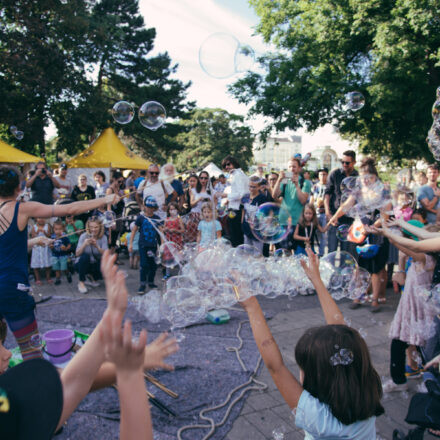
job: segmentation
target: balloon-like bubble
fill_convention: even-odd
[[[166,119],[166,111],[163,105],[158,102],[154,101],[148,101],[143,104],[139,109],[138,115],[140,123],[145,127],[149,129],[154,131],[161,127],[165,123]]]
[[[132,299],[132,303],[136,309],[152,323],[157,323],[163,319],[164,319],[162,307],[162,293],[155,289],[148,291],[148,295],[144,296],[139,296]]]
[[[115,225],[116,219],[117,218],[115,213],[112,211],[105,211],[102,217],[102,222],[106,228],[109,228]]]
[[[12,134],[15,135],[18,129],[15,125],[11,125],[9,129]]]
[[[350,228],[350,225],[345,224],[341,224],[337,229],[336,234],[337,238],[341,241],[347,241]]]
[[[236,54],[240,46],[239,40],[231,34],[223,33],[214,33],[205,39],[201,45],[199,51],[199,63],[203,71],[208,75],[214,78],[223,79],[233,76],[236,72]]]
[[[239,73],[249,71],[252,67],[255,61],[255,53],[252,47],[248,45],[244,45],[240,44],[236,50],[235,55],[234,63],[235,67],[235,71]]]
[[[365,104],[365,99],[362,93],[357,91],[348,92],[345,96],[347,109],[353,111],[357,111],[363,108]]]
[[[275,203],[270,202],[260,205],[255,214],[254,221],[249,223],[253,235],[260,241],[264,243],[277,243],[285,239],[289,232],[288,221],[289,215],[288,211],[283,208],[279,205]]]
[[[131,122],[134,118],[135,112],[133,105],[126,101],[120,101],[115,103],[111,111],[113,119],[120,124],[127,124]]]
[[[160,246],[159,251],[160,261],[163,266],[168,268],[172,268],[176,266],[181,264],[182,258],[182,254],[180,248],[175,243],[171,242],[165,242]]]
[[[16,139],[21,140],[22,140],[24,136],[24,132],[19,130],[18,129],[15,133],[15,135]]]

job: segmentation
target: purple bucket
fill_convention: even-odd
[[[54,330],[50,330],[44,334],[44,339],[46,343],[45,351],[49,356],[49,360],[54,364],[58,364],[66,362],[71,359],[72,352],[75,342],[73,341],[74,333],[72,330],[66,329],[58,329]]]

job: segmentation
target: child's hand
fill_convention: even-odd
[[[440,367],[440,354],[438,355],[432,359],[427,363],[425,364],[424,368],[425,370],[429,368],[434,366],[439,367]]]
[[[105,356],[107,360],[115,364],[116,368],[119,372],[130,372],[142,370],[144,359],[144,352],[147,339],[147,334],[145,330],[141,331],[137,342],[132,342],[132,328],[131,321],[127,320],[124,324],[123,328],[121,328],[123,313],[116,311],[107,311],[103,318],[100,329],[100,337],[104,347]]]
[[[112,255],[108,249],[103,254],[101,261],[101,270],[105,283],[108,306],[107,307],[109,310],[118,311],[124,314],[127,307],[127,302],[128,294],[125,282],[125,277],[123,273],[117,269],[119,268],[115,263],[117,257],[116,253]]]
[[[165,363],[164,359],[178,351],[179,347],[175,338],[173,337],[169,337],[167,333],[163,333],[151,343],[146,346],[145,349],[143,367],[146,370],[163,369],[170,370],[174,370],[173,366]]]
[[[312,282],[320,279],[319,263],[319,259],[317,255],[309,248],[305,248],[308,258],[308,265],[305,260],[301,260],[300,262],[303,269],[307,276]]]

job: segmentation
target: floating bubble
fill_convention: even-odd
[[[140,313],[147,318],[148,321],[152,323],[158,323],[162,318],[162,293],[155,289],[148,291],[148,295],[142,296],[138,296],[132,299],[132,304],[136,309]]]
[[[398,185],[401,186],[407,187],[411,181],[411,170],[406,168],[404,168],[397,173],[396,178]]]
[[[113,107],[111,112],[112,116],[115,121],[120,124],[127,124],[131,122],[134,118],[135,112],[133,105],[126,101],[120,101],[115,103]]]
[[[149,129],[154,131],[161,127],[165,123],[166,119],[166,111],[163,105],[158,102],[154,101],[148,101],[143,104],[139,109],[138,115],[140,123],[145,127]]]
[[[250,225],[253,235],[260,241],[266,243],[277,243],[283,240],[287,237],[289,231],[288,224],[289,212],[276,203],[269,202],[260,205],[255,215],[254,222]]]
[[[350,229],[350,226],[346,224],[341,224],[337,229],[336,234],[337,238],[341,241],[347,241],[347,237]]]
[[[365,104],[365,99],[362,93],[361,93],[357,91],[352,91],[354,92],[350,92],[345,95],[346,103],[347,108],[352,111],[357,111],[363,108]]]
[[[234,59],[235,72],[239,73],[249,71],[252,67],[255,61],[255,53],[252,47],[244,44],[240,44],[236,50],[235,54]]]
[[[22,140],[24,136],[24,132],[22,131],[17,130],[15,134],[15,136],[18,140]]]
[[[12,134],[15,135],[18,129],[15,125],[11,125],[9,129]]]
[[[275,250],[273,256],[278,259],[281,258],[286,258],[290,256],[291,256],[291,251],[288,250],[283,248],[281,248]]]
[[[181,264],[182,258],[181,250],[179,248],[175,243],[171,242],[165,242],[160,246],[159,250],[160,262],[164,267],[171,268]]]
[[[373,244],[366,244],[362,246],[356,246],[356,251],[360,257],[366,259],[370,259],[376,256],[379,251],[380,247],[379,245]]]
[[[109,228],[114,226],[116,222],[116,214],[112,211],[105,211],[102,217],[102,221],[103,225],[107,228]]]
[[[225,33],[214,33],[205,39],[201,45],[199,51],[199,63],[203,71],[208,75],[214,78],[221,79],[232,77],[236,72],[236,62],[241,63],[243,57],[247,59],[247,56],[238,54],[240,47],[240,43],[238,39],[232,35]]]
[[[320,270],[323,281],[332,296],[336,299],[340,299],[349,295],[348,289],[350,285],[355,279],[358,266],[356,261],[352,255],[347,252],[343,251],[339,253],[335,252],[330,253],[320,259]]]
[[[346,192],[350,192],[350,193],[357,189],[358,182],[357,177],[353,176],[349,176],[349,177],[344,178],[341,183],[340,186],[341,193]]]

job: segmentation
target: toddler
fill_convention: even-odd
[[[129,252],[129,260],[130,268],[133,269],[137,270],[139,266],[139,231],[137,231],[134,235],[133,241],[132,252]],[[130,230],[131,231],[126,234],[126,243],[130,243],[131,239],[131,235],[133,234],[133,230],[135,226],[135,222],[130,223]]]
[[[35,280],[37,285],[41,285],[42,283],[40,279],[40,269],[45,269],[46,275],[46,279],[49,285],[50,284],[54,283],[50,276],[51,268],[51,252],[48,246],[43,246],[37,245],[32,248],[31,261],[31,268],[34,269]],[[50,238],[51,234],[51,227],[47,222],[45,218],[37,218],[35,224],[32,228],[31,233],[31,238],[42,236]]]
[[[214,219],[214,214],[212,204],[208,202],[203,203],[201,208],[202,218],[198,225],[198,234],[197,241],[200,251],[206,249],[209,245],[215,241],[215,239],[221,238],[221,226],[220,222]]]
[[[64,225],[61,219],[57,219],[53,224],[53,234],[52,236],[53,242],[51,246],[52,250],[52,270],[54,270],[56,275],[55,285],[59,285],[61,282],[61,273],[64,272],[67,278],[69,284],[73,281],[70,272],[67,270],[68,256],[70,252],[71,246],[69,238],[63,235],[65,231]]]

